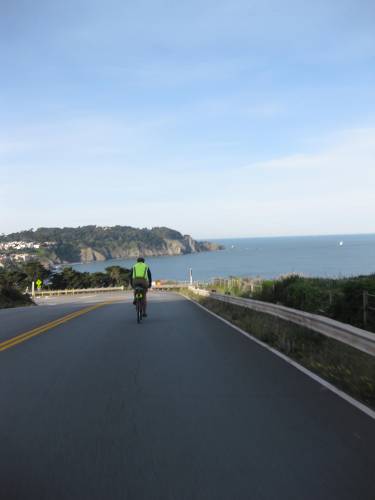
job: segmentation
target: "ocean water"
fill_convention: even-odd
[[[189,268],[192,268],[194,280],[208,281],[215,277],[227,277],[232,276],[273,278],[285,274],[293,272],[302,274],[306,276],[337,277],[375,273],[375,233],[365,235],[351,235],[251,238],[212,240],[225,245],[225,250],[178,256],[153,257],[146,259],[151,269],[154,279],[188,280]],[[128,268],[132,266],[135,260],[114,260],[72,265],[76,270],[93,272],[102,271],[110,265],[118,265]]]

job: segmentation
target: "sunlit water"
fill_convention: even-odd
[[[147,259],[153,274],[153,279],[188,280],[189,267],[193,269],[193,280],[209,280],[215,277],[246,276],[270,278],[293,272],[300,273],[307,276],[335,277],[375,273],[375,234],[370,235],[348,235],[296,237],[261,238],[249,238],[214,240],[225,245],[225,250],[214,252],[208,252],[178,256],[153,257]],[[129,260],[113,260],[83,264],[76,264],[72,267],[78,270],[91,272],[102,271],[110,265],[118,265],[128,268],[133,265],[134,259]]]

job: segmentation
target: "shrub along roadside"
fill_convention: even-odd
[[[251,286],[251,280],[238,278],[224,281],[229,284],[224,288],[220,287],[221,280],[217,280],[219,284],[213,283],[213,288],[220,292],[278,304],[316,314],[324,315],[333,319],[375,332],[375,310],[368,309],[367,324],[364,324],[363,303],[363,295],[365,291],[375,296],[375,274],[337,279],[325,278],[309,278],[296,275],[288,276],[273,280],[252,280],[253,282],[257,281],[256,285]],[[372,297],[370,306],[375,307],[375,301]]]
[[[33,261],[25,263],[8,265],[0,269],[0,286],[9,286],[17,289],[23,292],[27,288],[31,291],[31,282],[40,279],[44,282],[43,289],[53,289],[51,290],[71,288],[73,289],[82,288],[113,287],[116,286],[128,286],[131,272],[130,270],[119,266],[110,266],[105,269],[105,272],[99,272],[93,273],[77,271],[70,267],[65,267],[59,272],[51,272],[36,261]]]
[[[273,316],[230,304],[225,303],[209,298],[197,296],[191,292],[183,291],[183,293],[232,323],[238,326],[260,340],[283,353],[303,366],[319,375],[337,387],[363,403],[375,409],[375,358],[336,340]]]
[[[11,307],[33,304],[32,300],[23,292],[30,291],[32,282],[40,279],[44,282],[43,287],[44,290],[49,289],[53,290],[70,288],[68,289],[129,286],[130,277],[131,271],[119,266],[111,266],[106,268],[105,272],[90,273],[77,271],[70,267],[65,267],[58,273],[50,271],[44,267],[37,261],[31,261],[26,263],[6,265],[5,267],[0,267],[0,308]]]
[[[127,287],[129,283],[131,271],[119,266],[111,266],[106,268],[105,272],[95,272],[97,273],[81,272],[77,271],[70,267],[63,268],[61,272],[53,274],[50,278],[50,283],[49,287],[53,290],[60,290],[68,288],[70,289],[106,287],[123,286]]]
[[[34,303],[28,295],[25,295],[16,289],[9,286],[0,287],[0,308],[8,308],[22,306],[35,305]]]

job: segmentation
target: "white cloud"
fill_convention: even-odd
[[[331,138],[331,144],[320,152],[307,154],[299,153],[251,164],[248,168],[273,169],[304,169],[323,170],[328,171],[337,170],[341,171],[348,170],[355,174],[371,170],[375,170],[375,128],[370,128],[366,129],[356,129],[343,132],[337,134]]]
[[[357,129],[338,133],[323,141],[321,149],[311,153],[291,154],[242,168],[228,168],[215,171],[211,168],[183,167],[185,160],[168,167],[152,165],[141,170],[142,188],[142,202],[138,203],[140,193],[136,168],[107,166],[91,169],[74,162],[74,167],[52,171],[23,168],[23,187],[19,185],[19,169],[2,179],[8,187],[0,193],[0,213],[7,213],[7,220],[2,220],[2,231],[45,225],[114,224],[127,224],[139,226],[167,225],[201,237],[208,237],[369,232],[374,231],[375,209],[374,193],[375,179],[375,129]],[[62,210],[48,211],[46,206],[60,206]],[[98,141],[94,147],[101,148],[104,144]],[[86,144],[92,143],[90,131]],[[99,127],[98,138],[103,130]],[[34,198],[36,189],[39,194]]]

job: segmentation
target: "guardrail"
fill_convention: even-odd
[[[113,291],[124,291],[126,287],[123,286],[119,287],[107,287],[99,288],[77,289],[51,290],[45,290],[35,291],[33,298],[36,297],[50,296],[71,295],[90,293],[115,292]]]
[[[78,294],[93,293],[99,293],[121,291],[127,290],[128,288],[124,286],[119,287],[104,287],[98,288],[76,289],[50,290],[35,290],[32,298],[47,296],[74,295]],[[153,286],[151,290],[167,290],[174,289],[187,288],[192,285],[189,284],[191,283],[184,282],[176,284],[158,284]]]
[[[154,286],[150,289],[153,290],[170,290],[184,288],[188,288],[191,286],[190,283],[187,283],[183,282],[185,283],[173,284],[162,284],[152,285]]]
[[[294,323],[332,338],[351,346],[373,356],[375,355],[375,334],[347,324],[322,316],[290,308],[276,304],[249,299],[220,294],[200,289],[193,287],[189,287],[190,290],[199,295],[207,297],[223,302],[254,310],[255,311],[271,315],[290,322]]]

